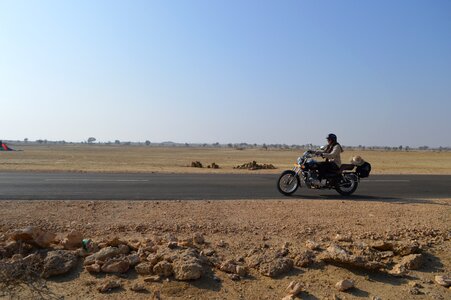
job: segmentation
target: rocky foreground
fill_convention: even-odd
[[[316,201],[292,201],[166,202],[5,202],[0,217],[0,298],[75,298],[194,299],[350,299],[363,297],[373,299],[447,299],[451,296],[450,261],[451,230],[449,200],[416,203],[374,203],[328,200]]]

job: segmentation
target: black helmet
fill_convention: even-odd
[[[331,133],[326,137],[326,139],[331,140],[335,142],[337,141],[337,136],[335,134]]]

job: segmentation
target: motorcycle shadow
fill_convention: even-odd
[[[430,199],[401,198],[397,197],[374,196],[368,195],[355,195],[345,196],[326,194],[322,194],[318,195],[292,195],[287,197],[298,199],[307,200],[341,200],[364,201],[375,201],[391,203],[404,204],[410,204],[414,203],[419,204],[427,204],[446,205],[450,205],[445,203],[438,203]]]

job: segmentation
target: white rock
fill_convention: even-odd
[[[127,259],[110,259],[112,260],[108,260],[102,265],[101,270],[106,273],[123,273],[127,272],[130,266],[130,265]]]
[[[420,254],[409,254],[411,255],[404,256],[401,261],[400,264],[404,266],[405,266],[406,269],[411,270],[416,270],[420,268],[423,262],[423,256]]]
[[[350,289],[354,287],[354,281],[349,279],[344,279],[346,280],[342,280],[336,283],[335,287],[340,291],[345,291]]]
[[[352,242],[352,237],[350,235],[346,235],[338,234],[333,238],[337,241],[344,242]]]
[[[311,250],[315,250],[319,249],[319,247],[320,245],[314,241],[310,240],[308,240],[305,242],[305,246],[309,249]]]
[[[153,272],[158,275],[162,276],[167,277],[171,276],[173,273],[173,269],[172,264],[164,260],[159,262],[153,267]]]
[[[301,292],[303,288],[301,283],[296,281],[291,281],[286,290],[288,293],[288,295],[292,295],[295,296]]]
[[[100,293],[105,293],[111,291],[112,289],[119,288],[123,285],[122,284],[120,280],[107,280],[99,285],[98,288],[97,288]]]
[[[404,276],[408,274],[408,272],[405,266],[401,264],[396,264],[392,269],[387,272],[390,274],[396,276]]]
[[[440,285],[446,287],[447,287],[451,286],[451,277],[444,275],[437,275],[439,276],[435,276],[435,282]]]
[[[82,245],[83,236],[79,231],[73,230],[72,231],[68,233],[66,237],[61,241],[61,243],[65,249],[67,249],[71,250],[80,248]]]
[[[48,248],[52,242],[54,242],[56,235],[53,233],[45,231],[37,227],[33,226],[29,226],[19,230],[14,231],[12,235],[11,234],[11,239],[18,241],[22,241],[38,246],[42,248]]]

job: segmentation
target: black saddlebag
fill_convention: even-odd
[[[364,178],[368,177],[371,171],[371,164],[367,162],[364,162],[362,165],[357,167],[356,172],[360,178]]]

